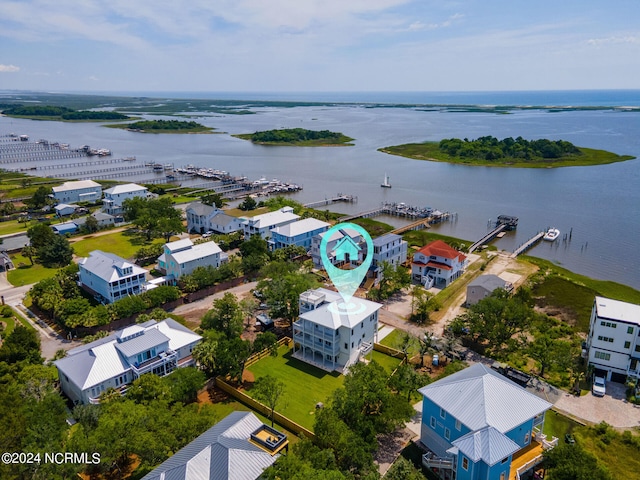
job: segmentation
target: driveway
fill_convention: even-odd
[[[612,382],[608,382],[606,388],[608,393],[603,397],[599,397],[593,396],[591,392],[578,398],[565,392],[554,405],[557,410],[567,413],[591,423],[600,423],[602,420],[616,428],[628,428],[640,426],[640,407],[627,402],[625,398],[625,389],[624,385]]]

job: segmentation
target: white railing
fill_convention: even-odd
[[[430,468],[438,468],[453,469],[453,458],[447,458],[439,457],[429,451],[428,453],[423,454],[422,458],[422,462],[425,467]]]

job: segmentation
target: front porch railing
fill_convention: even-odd
[[[433,452],[429,452],[422,455],[422,461],[423,465],[427,468],[434,468],[449,469],[453,470],[454,467],[453,458],[445,457],[439,457],[432,453]]]

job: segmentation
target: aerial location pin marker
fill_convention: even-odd
[[[325,233],[320,244],[320,251],[322,263],[332,282],[344,300],[345,310],[350,310],[350,300],[366,275],[373,260],[373,243],[371,238],[364,228],[356,224],[350,223],[341,223],[334,226]],[[347,234],[344,230],[356,230],[363,238],[366,245],[366,255],[360,265],[353,269],[343,270],[333,265],[327,251],[328,242],[336,232],[343,234],[331,251],[335,259],[339,261],[349,261],[360,257],[363,249]]]

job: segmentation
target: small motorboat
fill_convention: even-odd
[[[551,242],[555,241],[559,236],[560,235],[560,231],[558,229],[554,228],[549,228],[543,237],[543,240]]]

